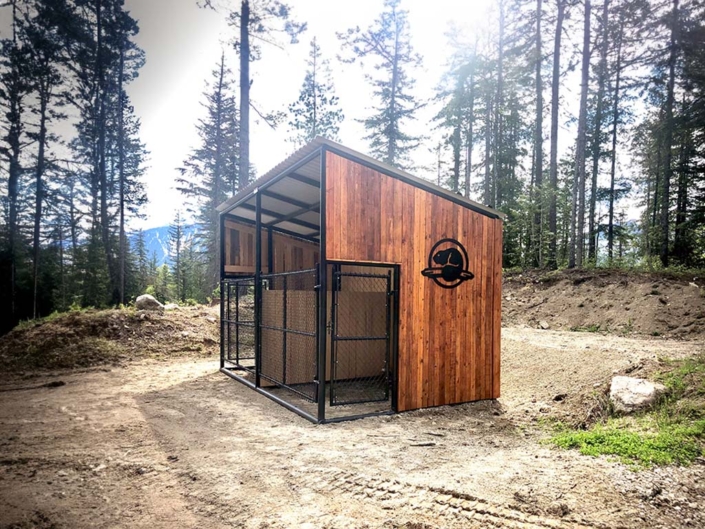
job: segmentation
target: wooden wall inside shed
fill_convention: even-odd
[[[473,211],[456,203],[332,153],[326,154],[326,256],[328,260],[379,262],[400,264],[398,400],[399,411],[500,397],[501,268],[502,258],[502,222]],[[455,238],[467,249],[469,256],[468,268],[476,277],[452,289],[443,289],[420,273],[428,265],[428,254],[434,243],[443,238]]]
[[[255,227],[228,219],[225,222],[225,274],[240,274],[255,275]],[[274,261],[274,273],[314,268],[319,261],[319,245],[315,243],[274,232],[273,237]],[[266,230],[262,230],[262,273],[269,273],[268,266],[268,235]],[[239,239],[239,248],[234,247],[233,243],[235,238]],[[239,235],[233,236],[235,231]]]

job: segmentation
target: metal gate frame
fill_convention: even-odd
[[[221,282],[221,335],[222,339],[221,350],[221,368],[223,368],[226,362],[246,371],[252,372],[255,367],[242,365],[240,360],[256,360],[256,351],[253,344],[252,356],[242,357],[240,349],[240,341],[241,327],[252,328],[253,338],[256,331],[254,316],[252,321],[246,320],[241,320],[240,307],[240,302],[242,298],[241,287],[253,287],[254,291],[255,279],[253,275],[234,279],[226,279]],[[231,355],[231,346],[234,342],[235,346],[235,359]],[[231,340],[233,329],[235,333],[235,341]],[[233,296],[235,301],[233,312]]]
[[[331,344],[330,395],[329,393],[330,406],[349,405],[376,402],[383,402],[389,400],[392,373],[390,369],[391,357],[391,348],[392,310],[394,290],[392,288],[392,270],[388,270],[387,274],[382,274],[351,272],[342,272],[340,264],[333,264],[332,285],[331,330],[330,334]],[[386,281],[385,296],[385,336],[343,336],[339,334],[339,294],[341,290],[342,281],[344,277],[382,280]],[[384,371],[382,379],[384,386],[384,396],[380,398],[363,398],[355,400],[344,400],[336,394],[337,385],[346,383],[337,377],[339,361],[338,354],[338,342],[359,342],[380,341],[385,340],[384,365]],[[377,265],[381,268],[389,268],[382,265]],[[350,385],[349,380],[346,385]]]
[[[315,304],[313,310],[313,322],[314,332],[290,328],[287,314],[289,283],[299,277],[313,277],[313,284],[310,291],[316,294],[316,287],[319,283],[319,267],[309,269],[261,275],[262,290],[270,290],[264,288],[265,284],[269,287],[273,283],[281,279],[283,288],[274,290],[281,290],[283,294],[281,311],[282,315],[281,327],[265,324],[262,320],[262,299],[260,299],[260,316],[257,325],[260,336],[259,347],[259,360],[256,366],[258,376],[278,386],[286,389],[310,402],[318,402],[318,391],[314,390],[312,396],[297,388],[295,384],[290,384],[287,379],[288,335],[304,336],[313,339],[314,363],[314,375],[309,384],[317,384],[318,370],[318,326],[317,322],[319,297],[315,295]],[[282,334],[282,375],[280,380],[270,374],[263,373],[261,332],[266,331],[278,332]]]

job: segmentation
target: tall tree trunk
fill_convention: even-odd
[[[598,88],[596,96],[596,106],[593,126],[592,143],[592,155],[591,190],[588,219],[589,227],[588,259],[597,262],[597,234],[596,211],[597,183],[602,147],[601,135],[604,106],[604,97],[606,78],[606,70],[607,54],[609,45],[608,32],[609,0],[603,0],[600,52],[600,57],[598,65]]]
[[[224,92],[225,70],[224,52],[221,57],[220,68],[216,93],[216,122],[215,155],[214,159],[212,196],[210,197],[211,207],[210,209],[212,216],[210,220],[210,225],[215,227],[215,231],[208,239],[213,245],[208,251],[209,255],[213,257],[209,260],[210,268],[207,272],[209,279],[211,289],[215,289],[218,284],[220,277],[219,260],[214,257],[219,254],[220,248],[220,240],[221,234],[218,228],[219,222],[217,208],[221,201],[221,183],[224,179],[222,173],[225,163],[222,159],[224,150],[223,127],[223,105],[225,96]]]
[[[60,218],[57,224],[57,231],[59,246],[58,248],[59,252],[59,262],[60,284],[60,303],[59,310],[62,311],[67,309],[66,296],[66,277],[65,266],[64,249],[63,226]]]
[[[113,290],[111,297],[115,295],[115,281],[116,277],[111,246],[110,233],[108,202],[110,192],[107,179],[106,160],[106,147],[107,123],[106,119],[107,111],[106,107],[107,89],[105,78],[105,64],[103,50],[103,11],[101,0],[97,0],[97,41],[96,68],[98,80],[97,87],[98,109],[98,123],[97,168],[99,186],[100,206],[100,231],[111,283]]]
[[[617,134],[619,118],[619,109],[620,87],[622,64],[623,19],[620,14],[619,31],[617,45],[616,70],[615,79],[615,87],[613,97],[612,122],[612,146],[611,155],[610,188],[608,224],[608,261],[610,265],[612,264],[614,243],[614,214],[615,192]]]
[[[250,13],[250,5],[249,0],[242,0],[241,9],[240,32],[240,124],[239,183],[240,189],[244,188],[247,184],[249,180],[249,121],[250,99],[250,81],[249,70],[250,52],[249,35]]]
[[[542,64],[542,39],[541,32],[542,10],[542,0],[537,0],[536,5],[535,62],[536,119],[534,135],[534,151],[533,155],[534,161],[533,185],[532,187],[535,212],[533,220],[532,257],[534,266],[543,266],[541,253],[543,197],[541,190],[543,173],[543,85],[541,68]]]
[[[494,207],[502,207],[503,195],[502,182],[503,178],[502,169],[504,162],[502,159],[502,151],[504,147],[502,126],[503,94],[504,74],[503,70],[504,56],[504,35],[505,25],[504,0],[499,0],[499,28],[498,51],[497,76],[497,84],[496,101],[494,111],[494,141],[495,145],[494,150],[493,177]]]
[[[562,31],[565,12],[566,0],[557,0],[557,6],[558,10],[554,43],[554,49],[552,83],[551,118],[550,190],[549,219],[549,253],[546,265],[551,269],[557,269],[557,192],[558,170],[558,128],[560,73],[560,59]]]
[[[8,179],[8,199],[9,205],[8,232],[8,248],[10,260],[10,312],[14,319],[16,311],[16,299],[17,245],[19,237],[18,220],[19,181],[22,170],[20,159],[21,150],[22,118],[23,109],[22,105],[23,93],[20,83],[22,75],[19,71],[18,58],[15,54],[11,59],[10,83],[8,87],[9,111],[7,117],[9,124],[6,140],[9,146],[8,153],[9,172]],[[12,0],[12,37],[13,41],[12,54],[17,52],[17,35],[16,26],[18,17],[16,0]]]
[[[127,254],[125,227],[125,159],[124,144],[125,140],[124,121],[124,104],[123,93],[124,71],[124,50],[123,43],[121,40],[120,47],[118,82],[118,162],[119,186],[119,283],[118,287],[119,295],[119,303],[124,304],[125,300],[126,252]],[[124,38],[121,34],[121,39]]]
[[[459,187],[461,152],[461,121],[458,108],[458,115],[456,115],[456,124],[453,133],[453,175],[452,188],[453,192],[458,193]]]
[[[674,232],[674,242],[673,253],[680,264],[687,264],[689,254],[686,233],[686,223],[688,203],[688,187],[689,181],[688,174],[689,158],[688,154],[691,147],[691,137],[690,132],[687,128],[681,132],[679,152],[678,171],[678,183]],[[682,107],[685,108],[685,96],[684,94]]]
[[[661,133],[656,129],[654,132],[656,136],[655,146],[656,152],[656,165],[652,175],[654,184],[652,213],[651,222],[651,227],[655,233],[657,232],[659,215],[660,201],[660,185],[662,162],[662,144]],[[650,248],[655,247],[653,235],[649,241]],[[660,238],[660,231],[659,233],[659,240]]]
[[[673,0],[668,66],[669,70],[665,111],[664,150],[664,159],[660,224],[661,234],[660,260],[665,268],[669,263],[669,229],[670,183],[672,175],[672,144],[674,124],[673,113],[675,77],[675,67],[677,51],[676,42],[676,33],[678,25],[678,14],[679,0]]]
[[[486,95],[485,130],[485,169],[484,192],[484,200],[485,204],[491,207],[494,206],[492,193],[491,192],[491,129],[492,125],[491,122],[492,108],[491,95],[489,90]]]
[[[472,163],[473,140],[474,141],[473,133],[475,116],[474,115],[474,108],[475,88],[474,84],[475,68],[474,61],[476,56],[473,56],[473,63],[469,78],[469,102],[468,117],[467,140],[467,147],[465,177],[465,197],[469,198],[470,194]]]
[[[585,234],[585,157],[587,146],[586,124],[587,120],[587,104],[588,86],[590,82],[590,19],[592,12],[592,4],[590,0],[585,0],[585,20],[583,28],[583,53],[582,76],[580,85],[580,110],[578,116],[578,137],[576,153],[576,162],[577,167],[576,178],[578,182],[578,218],[577,239],[574,244],[575,252],[575,265],[580,269],[583,265],[583,249]]]
[[[37,307],[39,276],[40,246],[41,225],[42,217],[42,208],[44,197],[44,191],[43,176],[45,168],[45,150],[47,131],[46,123],[47,121],[47,111],[49,95],[49,88],[45,85],[46,81],[41,81],[40,94],[39,93],[40,105],[40,116],[38,142],[37,163],[35,171],[35,183],[36,187],[33,237],[33,318],[38,318],[38,305]]]
[[[395,19],[395,35],[392,71],[390,103],[389,111],[390,119],[390,131],[388,137],[388,142],[387,163],[395,165],[397,156],[397,143],[399,131],[399,118],[396,111],[396,101],[399,78],[399,67],[398,63],[399,55],[399,45],[400,27]],[[394,14],[396,18],[395,10]]]
[[[317,109],[318,105],[317,80],[317,62],[318,54],[316,51],[316,39],[314,36],[313,43],[314,48],[313,59],[313,66],[312,70],[313,82],[312,86],[313,90],[313,121],[312,134],[311,141],[317,136]]]
[[[591,0],[585,0],[585,6],[582,59],[581,91],[576,148],[576,174],[575,178],[578,188],[577,227],[577,238],[575,232],[575,228],[571,226],[571,234],[576,237],[571,245],[571,253],[569,266],[583,267],[584,228],[585,220],[585,188],[586,172],[585,168],[586,156],[586,135],[587,101],[589,78],[590,54],[590,33],[591,11]]]

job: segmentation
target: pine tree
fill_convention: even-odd
[[[298,38],[306,29],[306,24],[297,23],[292,17],[290,5],[280,0],[240,0],[240,7],[228,14],[230,24],[239,31],[234,43],[235,50],[239,57],[239,77],[240,97],[239,101],[240,137],[238,157],[239,177],[237,189],[241,189],[249,182],[251,171],[249,151],[250,141],[250,107],[254,108],[266,121],[271,121],[270,117],[264,115],[254,107],[250,95],[252,80],[250,76],[250,63],[261,58],[261,43],[281,47],[281,34],[287,35],[291,44],[298,42]],[[203,5],[208,8],[215,9],[213,0],[204,0]]]
[[[557,0],[557,14],[554,43],[551,108],[550,168],[549,215],[549,248],[546,264],[551,269],[557,268],[557,204],[556,206],[558,187],[558,120],[560,83],[561,43],[567,0]]]
[[[289,110],[291,117],[289,124],[293,142],[299,146],[308,143],[317,136],[322,136],[334,140],[338,140],[339,126],[344,118],[343,112],[339,107],[339,100],[335,93],[328,61],[322,58],[320,47],[314,37],[310,44],[310,49],[307,72],[297,101],[289,105]]]
[[[175,296],[177,300],[184,302],[186,298],[186,273],[184,267],[183,257],[185,238],[183,220],[180,211],[177,211],[176,215],[169,229],[169,240],[170,252],[169,256],[172,266],[172,274],[175,286]]]
[[[137,232],[135,246],[136,270],[136,289],[138,296],[144,293],[150,281],[149,272],[149,260],[147,254],[146,243],[144,231],[141,229]]]
[[[61,26],[69,14],[65,0],[54,1],[40,0],[36,4],[34,15],[26,17],[21,31],[21,39],[26,42],[28,63],[25,65],[27,78],[36,102],[32,111],[37,117],[36,129],[28,133],[28,137],[36,144],[36,160],[33,171],[35,200],[32,243],[33,279],[33,318],[38,317],[38,304],[41,244],[41,233],[46,183],[46,173],[51,164],[48,154],[50,143],[58,141],[56,137],[48,131],[50,126],[54,121],[66,119],[66,115],[58,110],[55,102],[60,96],[57,92],[64,81],[62,73],[62,49]],[[64,103],[61,97],[59,104]]]
[[[581,75],[581,89],[576,146],[576,172],[573,187],[573,213],[571,213],[571,232],[569,267],[582,267],[583,259],[584,226],[585,214],[585,157],[587,148],[586,141],[587,100],[589,79],[590,47],[591,0],[585,0],[583,32],[582,64]]]
[[[365,137],[370,141],[372,154],[387,163],[408,169],[410,162],[409,153],[419,145],[419,138],[404,132],[405,122],[410,121],[421,106],[411,92],[415,83],[411,69],[420,65],[420,56],[414,52],[411,44],[407,11],[400,8],[401,0],[385,0],[384,10],[371,27],[363,31],[358,27],[349,29],[346,33],[338,33],[343,49],[350,51],[346,62],[353,62],[358,59],[370,61],[378,75],[369,77],[377,103],[374,114],[362,121],[369,134]]]
[[[204,95],[204,105],[206,116],[200,120],[197,126],[200,145],[193,150],[180,169],[181,176],[177,181],[177,187],[189,201],[189,212],[195,216],[197,227],[197,241],[206,263],[208,292],[212,292],[217,286],[219,279],[219,216],[216,208],[234,192],[234,182],[241,182],[238,176],[239,161],[238,157],[239,147],[238,120],[235,99],[232,90],[231,72],[226,65],[223,53],[217,67],[213,72],[213,82]]]
[[[3,115],[0,154],[7,163],[7,258],[9,266],[8,282],[3,287],[9,292],[7,312],[11,322],[17,321],[16,297],[19,250],[21,244],[18,221],[21,178],[23,172],[22,161],[22,147],[26,142],[26,116],[25,103],[31,88],[26,70],[28,62],[27,49],[22,43],[19,36],[21,23],[26,8],[20,0],[11,0],[8,4],[1,6],[3,10],[9,6],[12,37],[0,40],[0,103]]]

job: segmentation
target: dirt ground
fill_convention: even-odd
[[[688,468],[665,467],[635,472],[618,462],[555,449],[540,442],[547,436],[542,417],[574,417],[585,409],[585,396],[601,390],[615,371],[633,370],[658,356],[681,357],[702,349],[703,343],[531,329],[513,326],[503,329],[502,398],[497,402],[483,402],[320,426],[313,425],[216,371],[216,345],[189,357],[132,360],[116,367],[95,367],[38,375],[11,375],[0,382],[0,528],[140,528],[301,528],[572,527],[705,527],[705,464],[701,461]]]

